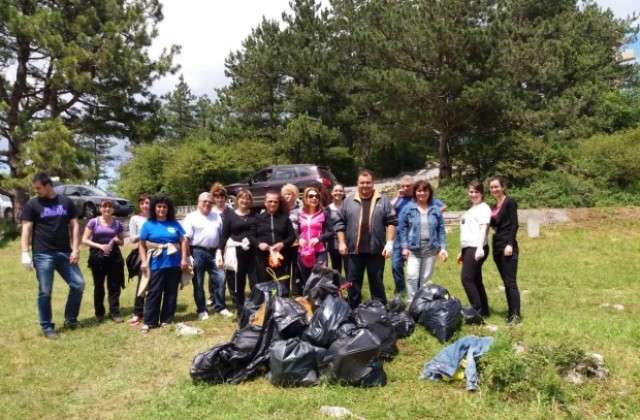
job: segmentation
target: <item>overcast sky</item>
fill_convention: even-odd
[[[242,41],[250,35],[252,29],[259,25],[263,17],[281,21],[282,11],[290,11],[289,0],[237,0],[233,1],[211,0],[163,0],[164,21],[159,25],[159,36],[154,42],[152,53],[157,56],[163,48],[173,44],[182,45],[182,53],[175,58],[175,63],[180,64],[181,69],[176,76],[166,77],[155,85],[154,90],[157,94],[163,94],[173,90],[178,81],[178,75],[183,74],[193,93],[199,96],[206,93],[209,97],[214,98],[214,88],[224,87],[228,82],[224,75],[224,62],[229,53],[240,49]],[[629,0],[598,0],[600,6],[612,9],[616,17],[625,17],[633,13],[635,1]],[[640,54],[638,41],[635,45],[636,52]],[[635,10],[640,10],[640,6],[635,6]]]

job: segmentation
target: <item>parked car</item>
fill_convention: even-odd
[[[105,198],[111,198],[115,205],[115,210],[114,214],[117,216],[128,216],[133,210],[133,204],[128,200],[112,196],[106,192],[98,188],[80,185],[59,185],[53,189],[59,194],[67,196],[73,201],[80,217],[92,218],[100,214],[99,208],[101,200]]]
[[[274,189],[278,191],[286,184],[290,183],[295,185],[299,188],[301,193],[306,187],[324,184],[327,188],[331,189],[338,181],[328,168],[321,166],[310,164],[291,164],[287,165],[276,165],[268,167],[257,172],[247,178],[243,181],[225,186],[228,194],[227,204],[231,207],[235,207],[235,200],[238,193],[243,190],[249,190],[253,196],[253,207],[262,207],[266,191],[270,189]]]
[[[8,196],[0,194],[0,213],[2,217],[8,219],[13,217],[13,211],[12,202],[10,198]]]

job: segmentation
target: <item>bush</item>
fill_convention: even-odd
[[[20,236],[21,232],[20,229],[20,225],[15,223],[12,219],[0,219],[0,247],[4,246],[9,242]]]
[[[520,189],[514,189],[509,192],[518,202],[519,208],[543,208],[547,207],[558,208],[592,207],[596,205],[598,196],[603,193],[591,181],[578,176],[558,171],[551,171],[543,173],[543,176],[536,180],[527,187]]]

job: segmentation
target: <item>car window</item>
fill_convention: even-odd
[[[299,168],[299,175],[301,178],[304,177],[308,177],[313,175],[313,174],[309,168]]]
[[[253,184],[254,183],[259,183],[268,181],[271,177],[272,173],[272,169],[266,169],[268,170],[261,171],[254,175],[252,179]]]
[[[284,167],[286,168],[278,168],[274,176],[274,180],[287,180],[294,179],[297,177],[297,173],[295,168],[288,168]]]
[[[78,196],[80,193],[77,187],[72,187],[68,186],[64,188],[64,190],[63,194],[68,196],[71,195],[77,194]]]
[[[81,190],[83,195],[94,196],[107,196],[106,192],[103,191],[98,188],[92,187],[94,188],[86,187],[82,187]]]

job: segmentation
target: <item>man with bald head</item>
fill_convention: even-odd
[[[218,271],[222,269],[222,261],[216,260],[216,252],[222,232],[222,220],[219,214],[212,210],[213,204],[213,196],[208,192],[202,192],[198,198],[198,208],[186,216],[182,224],[191,247],[191,254],[194,260],[194,276],[192,281],[194,290],[194,299],[196,304],[199,320],[207,320],[209,316],[206,306],[206,299],[204,289],[205,273],[209,274],[210,281],[213,282],[215,291],[214,298],[214,310],[221,315],[228,317],[232,315],[226,308],[225,299],[225,286],[224,277],[219,275]]]

